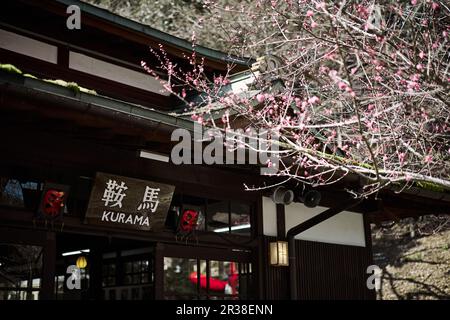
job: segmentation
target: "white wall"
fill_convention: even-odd
[[[57,47],[40,41],[11,32],[4,30],[0,29],[0,48],[8,50],[32,57],[38,59],[52,63],[57,64],[57,53],[58,55]],[[0,61],[3,63],[7,63],[9,61]]]
[[[359,213],[344,211],[313,227],[307,230],[294,238],[298,239],[319,242],[359,246],[365,247],[365,233],[364,228],[363,215]],[[291,228],[328,209],[324,207],[309,208],[300,203],[293,203],[285,207],[285,220],[286,232]],[[271,199],[267,197],[263,197],[263,233],[267,236],[277,236],[276,206]]]
[[[75,70],[83,72],[114,81],[145,90],[154,92],[166,96],[171,95],[168,91],[164,89],[163,85],[156,79],[148,74],[139,72],[97,59],[75,52],[70,51],[69,56],[69,68]]]
[[[303,232],[294,238],[305,240],[329,243],[331,243],[358,246],[365,246],[365,236],[363,219],[363,215],[359,213],[344,211]],[[285,215],[286,232],[291,228],[326,210],[328,208],[322,207],[308,208],[301,203],[293,203],[285,207]]]
[[[276,205],[271,199],[267,197],[263,197],[262,205],[263,207],[263,234],[267,236],[277,236],[277,231],[276,210]]]

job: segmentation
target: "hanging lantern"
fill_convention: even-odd
[[[80,256],[80,258],[79,256],[76,262],[76,266],[80,269],[82,269],[86,268],[87,264],[87,261],[85,257],[84,256]]]
[[[270,264],[273,266],[289,266],[289,265],[288,242],[282,241],[278,241],[274,242],[270,243],[269,255]]]

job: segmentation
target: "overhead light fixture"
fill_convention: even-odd
[[[140,150],[139,155],[142,158],[144,158],[167,163],[169,162],[169,157],[165,155],[148,151],[144,150]]]
[[[238,230],[251,228],[251,225],[249,224],[242,224],[244,225],[233,226],[231,227],[231,231],[233,231]],[[214,232],[220,233],[224,232],[228,232],[230,229],[228,227],[224,227],[224,228],[215,229]]]
[[[90,251],[90,249],[84,249],[80,250],[74,251],[62,253],[62,256],[66,256],[77,255],[84,253],[89,253]]]
[[[289,266],[288,244],[288,242],[284,241],[277,241],[273,242],[270,242],[269,247],[269,255],[270,265],[275,266]]]

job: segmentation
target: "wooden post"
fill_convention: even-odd
[[[54,288],[55,278],[56,252],[56,238],[54,232],[47,232],[43,253],[43,258],[42,279],[40,297],[41,300],[49,300],[55,298]]]
[[[156,246],[155,250],[154,265],[155,263],[154,270],[154,284],[155,296],[155,300],[163,300],[164,298],[163,288],[164,282],[164,245],[161,243],[157,243]]]

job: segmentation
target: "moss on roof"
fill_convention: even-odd
[[[9,72],[18,74],[22,74],[22,71],[13,65],[11,64],[0,64],[0,70],[6,71]]]
[[[63,86],[72,90],[76,93],[81,92],[82,92],[95,95],[97,94],[95,90],[91,90],[80,86],[75,82],[68,82],[63,80],[57,79],[56,80],[50,79],[43,79],[43,81],[58,85]]]
[[[94,95],[97,95],[96,91],[79,86],[77,83],[73,82],[68,82],[63,80],[57,79],[56,80],[50,79],[41,79],[44,81],[61,86],[63,86],[74,91],[75,93],[82,92]],[[20,74],[26,77],[34,79],[39,79],[35,76],[27,73],[23,74],[21,70],[15,66],[11,64],[0,64],[0,70],[13,73]]]

